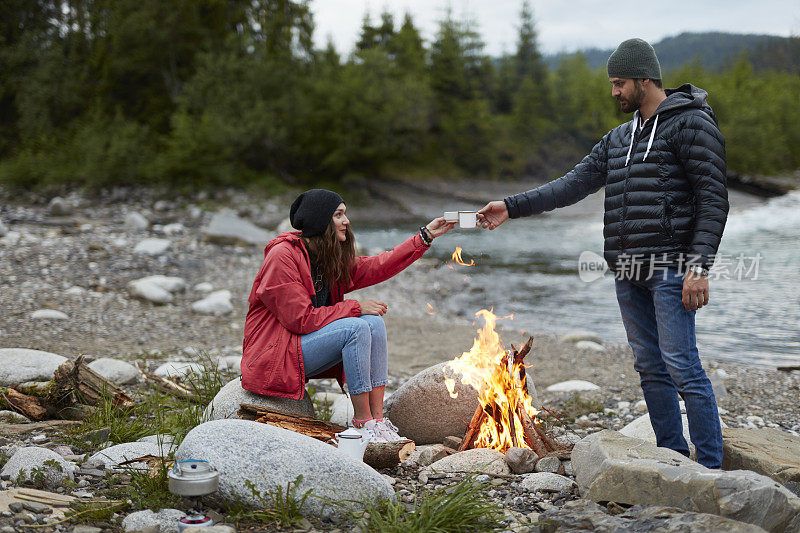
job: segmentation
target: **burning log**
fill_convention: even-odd
[[[468,426],[467,431],[462,441],[457,450],[459,451],[463,451],[472,447],[477,436],[485,414],[483,407],[479,405],[474,414]]]
[[[524,408],[525,407],[518,404],[517,413],[522,423],[525,443],[540,457],[544,456],[548,451],[545,446],[540,437],[535,424]]]
[[[292,414],[260,406],[249,404],[240,404],[238,414],[241,419],[251,420],[283,428],[324,442],[335,443],[335,434],[345,430],[346,428],[337,424],[304,416]],[[409,457],[415,449],[415,443],[409,439],[395,442],[381,443],[369,443],[364,454],[364,462],[373,468],[389,468],[395,466]]]

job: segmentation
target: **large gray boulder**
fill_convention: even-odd
[[[549,510],[539,517],[539,521],[545,524],[539,527],[543,533],[566,531],[629,532],[690,533],[764,533],[763,528],[710,514],[687,512],[676,508],[635,506],[616,516],[610,515],[604,508],[593,502],[586,500],[569,501],[563,505]]]
[[[208,225],[202,228],[201,232],[205,241],[218,244],[240,244],[264,246],[271,237],[270,233],[246,220],[239,217],[231,210],[224,209],[214,215]]]
[[[446,362],[429,367],[411,378],[385,401],[384,412],[398,428],[400,434],[420,444],[441,443],[445,437],[452,435],[459,436],[464,434],[478,404],[477,390],[467,384],[463,384],[449,367],[445,368]],[[455,378],[455,391],[457,398],[451,398],[444,381],[446,377]]]
[[[66,362],[67,358],[52,353],[36,350],[20,348],[0,348],[0,386],[5,386],[32,381],[48,381],[53,378],[54,372],[62,363]]]
[[[657,447],[649,443],[622,435],[616,431],[604,430],[585,438],[575,445],[572,454],[572,464],[582,496],[595,501],[610,501],[631,505],[661,505],[680,508],[689,511],[713,514],[756,525],[770,531],[784,531],[800,512],[800,499],[784,487],[763,475],[743,470],[728,472],[708,469],[669,449]]]
[[[453,454],[438,460],[426,467],[426,471],[435,472],[469,472],[482,473],[496,475],[507,475],[512,472],[505,460],[505,455],[500,451],[484,448],[474,448]]]
[[[297,488],[298,497],[310,489],[312,495],[306,499],[302,514],[306,516],[329,516],[338,512],[325,499],[341,502],[349,507],[360,508],[359,502],[393,498],[395,492],[383,476],[362,462],[324,442],[290,431],[265,424],[242,420],[217,420],[201,424],[190,431],[177,450],[175,458],[179,461],[192,458],[202,458],[209,461],[219,472],[219,490],[211,496],[212,500],[243,504],[256,508],[264,508],[264,502],[254,496],[247,482],[251,483],[259,494],[266,495],[280,486],[284,491],[289,483],[293,483],[302,476]]]
[[[103,377],[116,384],[132,384],[138,382],[140,375],[136,367],[127,362],[116,359],[103,357],[92,362],[87,366]]]
[[[294,400],[285,398],[264,396],[243,389],[241,385],[241,378],[237,377],[224,386],[217,394],[204,412],[204,420],[234,419],[238,418],[238,411],[241,403],[246,403],[265,407],[299,415],[314,417],[315,413],[313,403],[310,397],[306,392],[302,400]]]
[[[800,438],[780,430],[771,428],[756,429],[738,428],[724,428],[723,433],[723,470],[737,470],[742,469],[751,470],[767,476],[785,485],[796,494],[800,493]]]
[[[6,463],[3,467],[0,476],[9,476],[14,483],[18,480],[30,481],[37,485],[41,481],[45,488],[52,490],[59,486],[67,479],[73,479],[73,467],[55,452],[46,448],[36,447],[25,447],[17,450]],[[40,479],[37,473],[41,473],[44,477]]]

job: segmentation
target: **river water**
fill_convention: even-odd
[[[589,330],[612,342],[626,342],[614,289],[614,280],[611,274],[591,282],[582,281],[578,274],[578,258],[582,251],[591,251],[602,255],[602,196],[601,192],[569,208],[540,216],[510,221],[494,231],[455,229],[439,239],[428,254],[445,263],[457,246],[462,247],[464,259],[475,259],[475,267],[457,267],[453,273],[463,285],[463,290],[455,290],[441,304],[446,311],[470,316],[480,308],[494,307],[496,314],[514,314],[514,327],[532,332],[564,333],[575,330]],[[800,190],[765,201],[740,194],[731,194],[732,207],[719,251],[726,264],[717,263],[717,279],[711,280],[711,303],[696,314],[698,345],[702,357],[742,362],[760,366],[800,364]],[[363,247],[387,249],[403,240],[414,228],[369,226],[360,221],[355,223],[358,241]],[[430,218],[438,215],[430,208]]]

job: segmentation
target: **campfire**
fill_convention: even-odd
[[[534,407],[528,391],[524,361],[532,346],[532,336],[519,351],[513,345],[509,351],[505,349],[495,328],[498,317],[491,311],[483,309],[476,316],[482,317],[485,324],[479,331],[472,348],[445,366],[445,382],[451,397],[456,398],[455,378],[447,376],[449,367],[453,372],[460,375],[461,383],[471,385],[478,393],[479,404],[468,426],[466,434],[457,451],[473,448],[489,448],[504,452],[512,447],[529,448],[540,456],[562,448],[550,438],[537,418],[538,410]]]

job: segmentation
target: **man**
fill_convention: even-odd
[[[528,216],[570,205],[605,186],[604,258],[616,275],[616,292],[625,329],[659,446],[667,447],[689,456],[689,449],[682,432],[678,393],[685,401],[691,439],[696,446],[698,462],[710,468],[721,468],[722,440],[715,396],[700,362],[695,339],[695,311],[709,303],[708,269],[713,262],[726,222],[728,209],[724,140],[703,90],[686,84],[676,89],[662,90],[660,65],[653,48],[640,38],[624,41],[609,58],[607,66],[612,96],[617,99],[623,112],[633,112],[633,120],[610,131],[574,169],[561,178],[529,191],[487,204],[477,215],[483,228],[495,229],[509,218]]]

